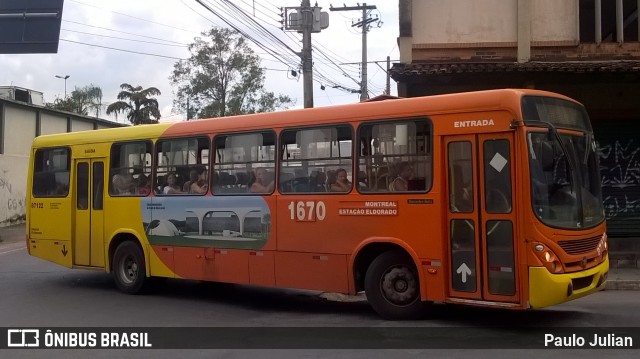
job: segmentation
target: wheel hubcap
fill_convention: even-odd
[[[386,272],[382,277],[381,288],[384,297],[390,302],[397,305],[407,305],[412,303],[417,299],[418,293],[418,281],[413,271],[406,267],[393,267]]]
[[[134,259],[130,256],[124,259],[121,268],[121,278],[125,283],[130,284],[134,282],[137,276],[138,272],[138,265]]]

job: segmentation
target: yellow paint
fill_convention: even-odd
[[[57,264],[70,268],[72,267],[72,260],[71,245],[70,241],[48,240],[31,239],[29,242],[30,254]]]
[[[151,269],[150,275],[153,276],[171,278],[176,278],[175,273],[164,264],[156,254],[150,246],[148,246],[149,260],[149,265]]]
[[[552,274],[544,267],[529,267],[529,291],[530,295],[529,302],[531,308],[541,308],[565,302],[579,298],[597,291],[605,286],[596,287],[601,276],[608,272],[609,268],[608,257],[603,263],[593,268],[579,272],[563,274]],[[568,287],[573,279],[581,278],[593,275],[593,280],[591,285],[582,289],[574,290],[571,296],[567,296]]]

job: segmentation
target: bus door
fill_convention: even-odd
[[[515,305],[518,301],[516,250],[516,242],[514,238],[516,218],[513,202],[514,194],[513,134],[509,133],[450,136],[445,138],[445,148],[447,168],[447,192],[448,200],[447,217],[449,262],[449,296],[452,301],[478,301],[499,303],[498,305]]]
[[[80,266],[104,267],[104,252],[103,229],[104,218],[103,211],[104,185],[104,157],[94,159],[81,159],[75,160],[75,204],[74,208],[75,218],[75,233],[73,245],[73,264]]]

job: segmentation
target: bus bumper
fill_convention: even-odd
[[[529,268],[529,304],[530,308],[541,308],[573,300],[595,292],[603,288],[605,283],[609,268],[609,261],[607,256],[604,262],[593,268],[579,272],[562,274],[552,274],[544,267],[533,267]]]

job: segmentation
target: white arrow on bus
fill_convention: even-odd
[[[462,275],[462,283],[466,283],[468,274],[470,276],[472,272],[471,271],[469,267],[463,262],[461,266],[457,269],[457,273]]]

